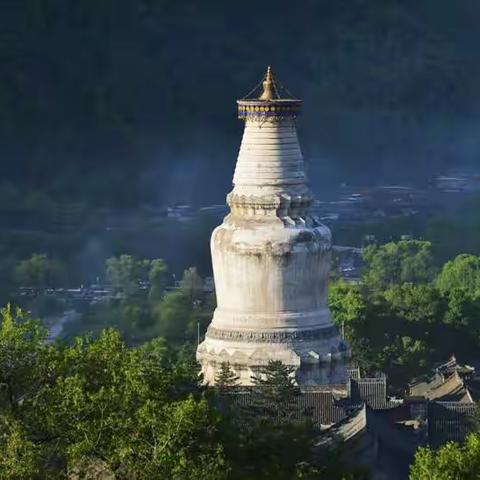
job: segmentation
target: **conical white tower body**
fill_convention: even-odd
[[[240,384],[249,385],[255,372],[271,360],[278,360],[295,368],[298,384],[340,384],[346,381],[346,361],[350,352],[332,322],[327,303],[327,294],[330,260],[331,238],[330,230],[309,213],[312,198],[307,186],[303,159],[297,136],[295,120],[301,104],[299,100],[260,97],[260,99],[238,101],[240,118],[244,118],[246,123],[233,181],[234,187],[227,199],[231,212],[213,232],[211,240],[212,259],[217,299],[217,307],[203,343],[198,346],[197,358],[201,364],[205,383],[214,384],[216,375],[222,362],[228,362],[240,379]]]

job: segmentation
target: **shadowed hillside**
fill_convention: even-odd
[[[282,82],[305,101],[304,116],[300,123],[301,139],[315,189],[331,181],[387,181],[421,179],[445,167],[471,164],[476,160],[479,101],[478,68],[475,49],[480,8],[473,2],[422,1],[388,0],[238,2],[158,0],[75,1],[67,0],[7,0],[0,5],[0,147],[2,180],[19,182],[29,189],[45,189],[57,198],[88,198],[91,203],[124,206],[144,201],[220,202],[230,181],[241,129],[235,117],[235,99],[244,95],[260,78],[267,64],[271,64]]]

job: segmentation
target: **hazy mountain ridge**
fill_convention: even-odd
[[[479,35],[474,29],[480,8],[467,2],[461,6],[446,2],[370,1],[243,2],[132,0],[96,2],[78,2],[21,0],[2,3],[0,15],[1,47],[0,103],[1,173],[4,178],[37,188],[47,187],[55,196],[88,197],[93,203],[134,204],[140,201],[219,201],[230,181],[241,129],[235,117],[235,98],[243,96],[259,79],[267,63],[271,63],[283,84],[305,100],[304,118],[300,122],[301,138],[313,184],[344,178],[381,181],[394,178],[402,164],[400,179],[424,177],[436,170],[476,161],[479,99],[478,68],[473,46]]]

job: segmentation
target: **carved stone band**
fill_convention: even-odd
[[[285,331],[271,331],[267,332],[251,331],[225,330],[215,328],[210,326],[207,332],[206,337],[214,339],[236,341],[240,341],[264,343],[279,343],[303,341],[307,341],[332,338],[338,335],[338,329],[334,326],[312,330]]]

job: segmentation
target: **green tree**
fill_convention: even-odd
[[[431,351],[425,341],[404,335],[398,335],[389,337],[389,341],[384,346],[380,354],[384,367],[383,371],[387,373],[392,380],[392,384],[396,386],[403,386],[412,379],[420,376],[428,371],[430,366],[429,360]]]
[[[115,289],[115,290],[124,294],[128,297],[139,293],[140,281],[145,281],[148,277],[148,272],[150,264],[150,260],[140,260],[133,256],[124,254],[117,257],[111,257],[106,260],[106,279]]]
[[[154,455],[145,469],[139,470],[137,461],[134,469],[138,472],[144,472],[145,478],[181,478],[195,480],[202,478],[209,480],[226,479],[229,471],[223,451],[222,445],[214,443],[215,429],[219,421],[218,417],[214,415],[205,399],[196,402],[191,396],[186,399],[175,402],[166,406],[161,413],[161,420],[158,424],[157,437],[153,440],[162,447],[154,450]],[[152,410],[151,415],[156,414]],[[147,454],[152,454],[148,451],[147,446]]]
[[[194,300],[192,306],[192,310],[187,322],[186,331],[186,337],[190,339],[197,339],[198,332],[200,335],[200,339],[207,329],[212,319],[213,313],[215,309],[214,296],[210,294],[205,294],[202,300]]]
[[[328,300],[334,321],[350,344],[356,364],[363,370],[369,372],[375,372],[383,369],[383,360],[379,354],[386,342],[385,331],[388,324],[390,329],[396,326],[396,319],[391,317],[391,313],[383,296],[378,292],[363,288],[358,284],[351,284],[340,280],[332,283],[328,296]]]
[[[447,262],[443,267],[436,279],[436,285],[442,293],[446,293],[454,289],[462,289],[469,293],[471,296],[480,295],[480,257],[467,254],[461,254],[454,259]]]
[[[185,351],[172,355],[164,341],[157,340],[138,348],[128,348],[115,330],[105,330],[96,340],[89,337],[76,338],[72,345],[45,345],[43,331],[19,311],[14,314],[7,307],[3,312],[0,341],[1,384],[6,386],[5,403],[0,419],[0,472],[5,479],[34,478],[37,471],[44,472],[48,478],[59,478],[79,470],[90,470],[99,467],[112,472],[120,479],[200,478],[202,471],[206,471],[204,478],[221,479],[226,477],[228,467],[219,436],[219,415],[205,399],[201,399],[197,385],[197,369],[192,367],[191,354]]]
[[[362,279],[365,284],[373,288],[384,288],[390,285],[404,282],[421,283],[425,283],[431,281],[435,272],[430,242],[414,240],[404,240],[397,242],[391,242],[381,246],[371,245],[367,246],[363,251],[364,266]]]
[[[146,302],[139,301],[135,302],[131,301],[126,301],[128,302],[121,303],[115,307],[111,306],[110,309],[113,308],[114,318],[113,317],[114,322],[112,325],[119,329],[122,333],[127,341],[136,343],[140,340],[146,340],[152,336],[153,322],[150,309]]]
[[[445,313],[444,322],[458,328],[463,328],[468,330],[473,334],[480,334],[480,297],[472,297],[466,289],[456,287],[449,290],[446,295],[446,299],[448,303],[448,308]]]
[[[14,310],[8,305],[0,311],[1,318],[0,331],[0,382],[3,392],[4,408],[11,410],[16,410],[21,399],[29,399],[36,391],[36,382],[42,380],[45,375],[47,349],[44,343],[48,332],[40,326],[40,322],[29,319],[27,315],[19,309]]]
[[[182,289],[169,291],[155,307],[154,311],[156,319],[156,328],[159,335],[171,340],[178,341],[184,341],[187,336],[187,328],[193,309],[192,300],[189,294]]]
[[[261,368],[252,379],[254,384],[250,399],[246,407],[240,410],[238,418],[239,423],[235,453],[229,453],[229,458],[233,459],[234,469],[241,472],[248,478],[264,478],[287,479],[294,478],[299,463],[309,458],[317,432],[307,414],[300,411],[295,399],[301,394],[293,376],[293,369],[278,361],[270,361],[267,365]]]
[[[150,283],[150,289],[147,293],[151,300],[155,301],[160,299],[165,288],[168,267],[163,259],[139,259],[134,256],[123,254],[117,257],[111,257],[105,261],[105,272],[107,280],[117,291],[123,293],[127,296],[127,300],[130,301],[129,297],[133,297],[139,294],[141,290],[146,290],[146,283]]]
[[[0,478],[5,479],[26,479],[39,478],[40,468],[40,448],[32,441],[27,436],[21,421],[17,420],[12,414],[3,412],[0,416]]]
[[[480,435],[477,433],[471,433],[461,445],[453,442],[449,442],[436,451],[428,447],[422,447],[418,449],[415,455],[414,461],[410,468],[409,480],[476,480],[480,478],[479,474],[480,470]]]
[[[444,295],[447,307],[443,317],[443,322],[446,335],[437,335],[435,339],[435,350],[443,352],[444,356],[452,354],[452,345],[455,345],[455,353],[463,358],[471,358],[475,356],[480,344],[480,297],[471,295],[466,289],[460,288],[453,288]]]
[[[155,333],[155,320],[159,307],[159,303],[162,301],[166,284],[167,264],[161,259],[139,259],[130,255],[121,255],[117,257],[111,257],[106,262],[106,278],[120,296],[111,301],[105,313],[103,308],[101,314],[113,320],[107,324],[119,328],[129,341],[137,341],[149,338]]]
[[[264,414],[274,416],[280,419],[291,419],[295,414],[292,407],[296,399],[300,394],[300,390],[295,380],[294,372],[294,368],[286,365],[279,361],[269,361],[268,364],[260,368],[252,378],[254,388],[253,393],[255,400],[254,406],[259,414]]]
[[[193,301],[202,299],[203,295],[203,281],[197,271],[196,267],[191,267],[184,271],[180,284],[182,289],[188,294]]]
[[[217,389],[220,393],[228,392],[229,389],[238,385],[239,377],[235,373],[228,362],[222,362],[215,378],[215,385]]]
[[[399,285],[393,285],[384,292],[385,299],[397,315],[409,321],[425,325],[440,322],[446,309],[446,303],[436,288],[430,284],[422,284],[404,283]]]
[[[45,330],[20,311],[4,308],[0,333],[0,394],[2,401],[0,416],[0,478],[7,480],[33,480],[37,478],[106,478],[152,480],[168,478],[223,480],[229,478],[273,478],[289,480],[299,474],[298,465],[309,457],[317,433],[306,418],[293,418],[280,409],[298,394],[291,370],[278,362],[267,365],[256,382],[264,405],[269,405],[260,416],[246,415],[232,409],[226,416],[214,407],[210,397],[199,385],[198,367],[191,344],[177,349],[164,339],[158,338],[137,347],[129,348],[114,329],[103,330],[97,338],[89,336],[77,337],[69,344],[45,344]],[[270,402],[279,402],[280,412],[270,406]],[[315,471],[326,472],[315,467],[309,470],[310,479]],[[329,473],[327,478],[338,478]]]
[[[57,260],[51,259],[45,254],[40,254],[34,253],[29,259],[23,260],[18,263],[15,269],[15,278],[18,284],[22,286],[33,287],[43,289],[43,288],[60,286],[65,280],[65,271],[61,262]]]
[[[329,293],[329,303],[335,323],[344,329],[346,339],[350,344],[356,364],[367,372],[374,373],[380,371],[389,373],[391,385],[400,387],[410,379],[428,369],[433,362],[432,341],[443,354],[444,346],[440,339],[446,336],[441,334],[445,329],[443,319],[447,310],[447,301],[432,284],[415,284],[411,283],[393,284],[388,287],[365,288],[360,284],[350,284],[340,281],[333,283]]]
[[[345,335],[348,340],[352,340],[355,330],[355,325],[361,322],[364,318],[366,313],[367,307],[364,297],[358,285],[348,283],[342,280],[338,280],[330,283],[328,297],[328,302],[334,321]]]
[[[161,259],[153,259],[150,264],[150,268],[148,273],[148,277],[150,284],[150,289],[149,296],[151,300],[159,300],[162,296],[164,292],[166,284],[166,279],[168,271],[168,267],[165,261]]]

